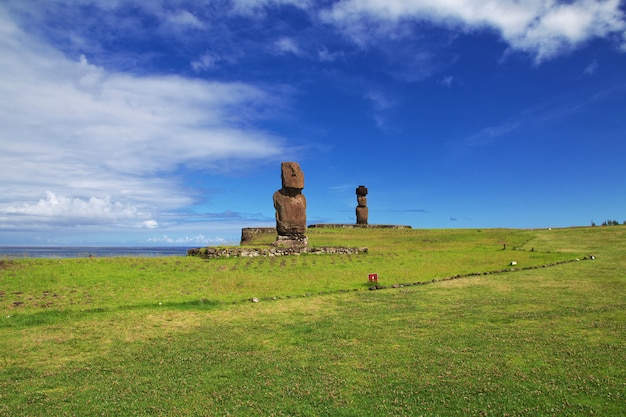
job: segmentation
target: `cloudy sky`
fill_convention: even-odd
[[[368,186],[369,223],[406,224],[418,228],[557,227],[626,220],[626,5],[618,0],[150,0],[2,0],[0,10],[0,244],[105,245],[200,245],[238,242],[241,227],[274,225],[273,192],[280,187],[280,161],[298,161],[305,173],[308,223],[354,223],[357,185]]]

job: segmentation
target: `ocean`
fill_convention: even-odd
[[[188,247],[88,247],[78,246],[74,247],[66,246],[0,246],[0,259],[31,258],[77,258],[100,257],[152,257],[175,256],[186,256]]]

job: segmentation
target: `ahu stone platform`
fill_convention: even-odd
[[[363,254],[368,252],[368,247],[309,247],[289,248],[272,246],[267,248],[241,247],[214,247],[194,248],[187,250],[187,256],[196,256],[205,259],[227,258],[238,257],[275,257],[291,255],[312,254],[351,254],[349,255]]]
[[[278,230],[274,227],[251,227],[249,228],[242,228],[242,232],[241,236],[240,245],[244,245],[248,244],[252,241],[258,236],[271,234],[276,235]]]
[[[410,229],[413,228],[409,225],[397,225],[375,224],[313,224],[308,226],[308,228],[373,228],[402,229]]]

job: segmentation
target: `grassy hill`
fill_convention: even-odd
[[[422,415],[426,416],[473,415],[523,416],[576,415],[622,416],[626,414],[626,275],[626,226],[543,230],[489,229],[479,230],[343,229],[309,229],[311,246],[368,246],[368,255],[305,255],[288,257],[216,259],[171,258],[24,259],[0,261],[0,415],[216,415],[318,415],[339,416]],[[368,273],[378,273],[382,291],[369,291]],[[391,287],[415,282],[431,282],[427,285]]]

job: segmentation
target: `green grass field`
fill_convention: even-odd
[[[246,415],[291,416],[591,416],[626,416],[626,254],[626,226],[611,226],[546,230],[487,229],[473,230],[309,229],[309,243],[314,246],[368,246],[368,255],[306,255],[286,257],[204,260],[197,258],[109,258],[0,260],[0,416],[140,416],[147,415],[202,416]],[[383,290],[369,291],[368,273],[377,273]],[[391,288],[396,284],[428,282],[428,284]]]

